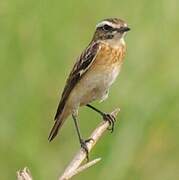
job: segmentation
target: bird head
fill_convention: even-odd
[[[128,27],[126,22],[120,19],[116,18],[108,18],[110,19],[105,19],[100,22],[96,25],[96,29],[94,35],[93,40],[97,40],[110,41],[118,41],[123,40],[124,36],[125,36],[126,32],[130,30],[130,28]]]

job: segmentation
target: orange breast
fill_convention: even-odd
[[[97,56],[94,62],[95,67],[96,65],[108,67],[113,66],[120,66],[123,62],[125,54],[126,48],[123,46],[122,46],[118,48],[114,48],[106,44],[102,44],[101,47],[100,51],[99,51]]]

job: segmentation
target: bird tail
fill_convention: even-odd
[[[55,138],[59,131],[59,130],[62,126],[66,118],[68,117],[69,113],[65,111],[64,112],[65,108],[60,115],[57,116],[54,124],[51,130],[49,135],[48,140],[51,141]]]

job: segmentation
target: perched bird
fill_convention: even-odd
[[[81,146],[85,150],[88,156],[88,150],[86,144],[90,139],[86,140],[82,139],[79,129],[77,120],[78,110],[79,106],[87,106],[91,108],[97,112],[102,116],[104,120],[108,121],[112,126],[112,132],[113,130],[115,118],[109,114],[103,112],[88,104],[96,100],[104,101],[108,96],[108,92],[110,87],[115,80],[119,73],[124,60],[126,49],[126,45],[124,39],[126,32],[130,30],[125,21],[117,18],[108,18],[110,19],[105,19],[96,25],[96,29],[93,37],[87,48],[84,50],[77,60],[72,70],[67,79],[65,88],[64,88],[58,108],[55,117],[55,122],[49,136],[49,141],[53,140],[69,115],[71,115],[74,121],[78,136]]]

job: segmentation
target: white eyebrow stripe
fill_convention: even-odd
[[[105,25],[108,25],[114,27],[114,24],[108,21],[103,21],[99,23],[96,25],[96,28],[101,27]]]

